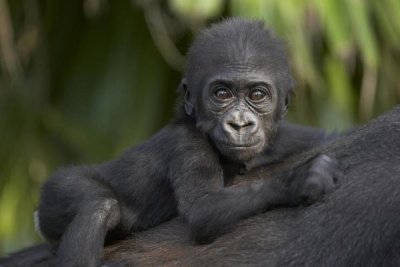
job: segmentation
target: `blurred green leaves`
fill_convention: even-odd
[[[205,0],[199,1],[177,0],[171,0],[169,1],[171,9],[178,14],[186,19],[191,20],[206,20],[214,17],[220,14],[221,10],[223,6],[223,0]]]
[[[166,123],[172,115],[180,73],[174,70],[181,69],[184,54],[193,35],[209,22],[232,16],[261,19],[285,40],[293,72],[297,82],[296,95],[289,113],[289,120],[340,130],[367,120],[400,102],[400,16],[400,0],[312,0],[308,1],[290,0],[170,0],[166,1],[148,0],[71,0],[65,1],[43,0],[0,0],[0,254],[39,240],[33,229],[32,214],[37,204],[41,184],[56,167],[62,165],[99,162],[114,157],[128,147],[145,139]]]

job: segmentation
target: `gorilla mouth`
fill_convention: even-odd
[[[259,140],[255,141],[257,142],[243,144],[233,143],[222,143],[223,146],[236,149],[243,149],[255,147],[259,146],[259,145],[261,141]]]

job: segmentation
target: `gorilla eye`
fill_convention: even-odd
[[[267,94],[265,91],[266,90],[259,89],[255,89],[250,92],[249,97],[252,101],[259,101],[265,98]]]
[[[223,87],[220,87],[215,90],[214,95],[217,99],[222,100],[226,100],[232,98],[233,95],[232,94],[228,89]]]

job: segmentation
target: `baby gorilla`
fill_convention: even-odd
[[[133,232],[156,226],[179,214],[186,220],[196,241],[200,243],[210,242],[233,226],[239,220],[277,206],[291,206],[316,200],[333,188],[339,168],[335,160],[323,154],[282,176],[233,187],[227,186],[231,177],[249,168],[254,168],[272,159],[281,160],[288,155],[302,151],[326,141],[326,135],[321,131],[283,123],[277,128],[286,111],[293,84],[281,43],[261,22],[238,20],[227,20],[204,31],[195,41],[189,52],[187,66],[180,86],[184,94],[184,100],[174,121],[144,143],[130,149],[117,159],[97,165],[64,168],[55,173],[44,185],[38,212],[40,230],[45,237],[57,245],[57,266],[99,266],[104,242],[122,238]]]

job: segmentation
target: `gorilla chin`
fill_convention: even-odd
[[[219,127],[216,127],[215,131],[212,132],[211,137],[215,146],[222,155],[231,160],[238,163],[243,163],[248,161],[252,159],[261,153],[266,149],[269,144],[269,140],[274,131],[263,130],[261,127],[257,127],[251,132],[246,131],[246,129],[241,130],[236,132],[225,131],[223,126]]]

